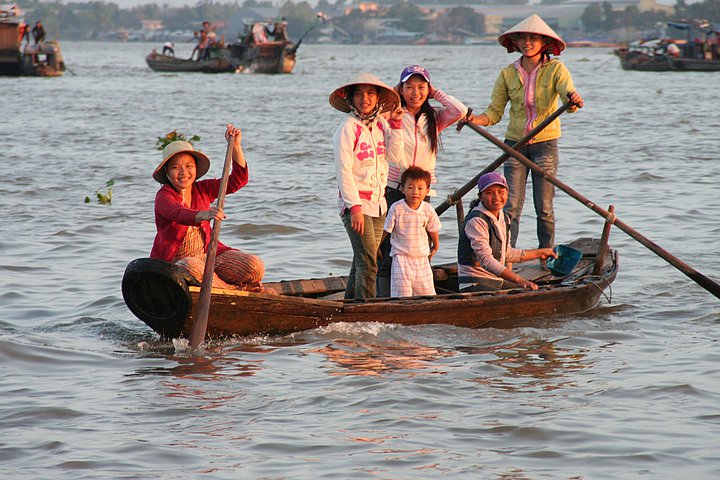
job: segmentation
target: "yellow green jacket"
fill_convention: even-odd
[[[493,90],[490,104],[484,113],[489,119],[491,125],[498,123],[502,118],[506,105],[510,100],[510,119],[506,134],[507,140],[520,141],[527,133],[525,127],[528,118],[528,110],[525,100],[525,88],[522,75],[518,72],[516,62],[504,68],[497,77]],[[536,78],[535,97],[535,109],[538,115],[528,128],[528,132],[537,125],[541,123],[557,109],[559,99],[567,102],[567,93],[574,91],[572,78],[567,68],[559,60],[551,59],[539,67]],[[533,142],[539,142],[559,138],[561,134],[560,119],[558,118],[536,136]],[[578,107],[573,106],[568,109],[569,113],[576,111]]]

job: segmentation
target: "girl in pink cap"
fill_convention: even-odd
[[[501,71],[495,83],[490,104],[484,112],[469,119],[473,123],[485,126],[498,123],[503,116],[506,105],[510,101],[510,119],[504,141],[512,147],[537,125],[543,122],[558,106],[558,102],[569,98],[575,105],[567,111],[572,112],[583,106],[583,98],[575,91],[571,75],[565,66],[550,55],[559,55],[567,45],[538,15],[533,14],[498,37],[499,43],[507,48],[508,53],[519,52],[522,56]],[[555,222],[553,203],[554,186],[532,171],[533,197],[537,221],[538,244],[540,248],[552,247],[554,242]],[[509,188],[509,195],[505,210],[510,216],[513,246],[518,238],[520,218],[525,198],[526,185],[529,169],[511,157],[504,163],[504,172]],[[557,141],[561,135],[560,120],[556,119],[520,151],[549,174],[557,173],[559,161]]]
[[[404,171],[413,165],[431,173],[431,186],[436,183],[435,170],[438,150],[440,145],[440,133],[466,115],[468,109],[462,102],[438,89],[431,83],[430,74],[425,67],[418,65],[410,65],[401,72],[400,81],[395,88],[400,95],[403,112],[402,120],[404,139],[404,153],[399,162],[389,162],[388,185],[384,195],[389,206],[405,197],[398,184]],[[391,268],[390,243],[387,239],[382,246],[382,257],[379,262],[378,281],[378,296],[389,296]],[[428,188],[428,199],[437,195],[434,189]],[[432,98],[441,105],[440,108],[429,105]]]

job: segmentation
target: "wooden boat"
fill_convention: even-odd
[[[537,262],[515,265],[515,271],[526,278],[534,279],[540,287],[537,291],[518,289],[471,293],[457,293],[457,265],[451,264],[433,267],[437,296],[398,298],[378,298],[366,300],[342,300],[348,277],[331,277],[316,279],[285,281],[265,284],[265,289],[276,294],[213,289],[208,324],[208,335],[217,337],[237,335],[284,334],[316,328],[336,322],[380,322],[406,325],[445,324],[461,327],[513,327],[532,324],[551,315],[579,313],[594,308],[617,275],[618,253],[605,247],[599,255],[601,241],[585,238],[569,244],[584,254],[569,276],[557,278],[540,269]],[[122,283],[122,293],[127,306],[136,316],[163,337],[189,336],[191,330],[200,289],[197,285],[188,285],[188,279],[175,266],[158,260],[137,259],[127,266]]]
[[[245,25],[245,33],[239,37],[237,42],[226,45],[218,45],[210,48],[210,59],[204,60],[183,59],[172,56],[160,54],[154,51],[146,57],[146,62],[152,70],[160,72],[193,72],[214,73],[239,72],[273,74],[282,73],[291,73],[296,63],[296,52],[300,42],[296,45],[287,38],[285,22],[274,22],[272,30],[269,23],[258,22],[250,25]],[[268,37],[268,31],[272,31],[272,39]]]
[[[188,72],[211,73],[221,73],[234,72],[238,69],[228,60],[223,58],[216,58],[201,61],[177,58],[176,57],[152,52],[146,58],[146,62],[151,69],[157,72]]]
[[[656,52],[654,47],[633,46],[625,49],[625,47],[614,50],[613,53],[620,58],[621,66],[624,70],[653,71],[669,71],[671,68],[666,56],[662,53]]]
[[[677,58],[669,57],[668,61],[671,70],[678,71],[720,71],[720,56],[717,60],[701,58],[693,58],[681,57]]]
[[[13,76],[62,76],[65,70],[65,66],[58,42],[54,41],[43,42],[32,45],[28,44],[22,47],[23,36],[22,32],[27,26],[23,21],[19,8],[14,4],[9,5],[0,5],[0,75]]]
[[[632,43],[628,46],[614,50],[614,54],[620,58],[621,66],[624,70],[655,71],[720,71],[720,31],[705,21],[696,21],[668,22],[665,37]],[[678,32],[685,32],[685,38],[679,38]]]

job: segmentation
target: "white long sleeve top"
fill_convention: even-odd
[[[427,132],[427,116],[422,113],[416,121],[413,114],[405,111],[402,122],[404,134],[404,145],[403,156],[396,162],[389,162],[389,170],[388,185],[397,189],[402,173],[410,166],[417,166],[431,173],[431,184],[436,184],[435,171],[437,155],[432,151]],[[467,114],[467,107],[457,99],[439,90],[435,90],[434,99],[441,104],[443,108],[436,108],[436,123],[438,134]],[[431,190],[430,195],[435,197],[435,192]]]
[[[384,196],[388,175],[388,161],[397,162],[402,155],[403,145],[403,129],[400,121],[387,121],[379,115],[370,128],[350,113],[336,130],[333,140],[336,176],[339,190],[339,206],[341,216],[348,209],[354,212],[360,209],[366,215],[377,217],[387,212],[387,206]]]

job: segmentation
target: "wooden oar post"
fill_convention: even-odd
[[[222,220],[217,218],[213,223],[211,238],[208,248],[202,282],[194,321],[192,327],[190,341],[190,347],[195,350],[204,340],[206,335],[211,299],[211,294],[217,248]],[[234,136],[231,135],[229,138],[220,186],[216,204],[219,209],[223,208],[232,160]]]
[[[456,207],[456,212],[458,227],[458,233],[461,233],[463,229],[465,216],[463,203],[462,198],[457,200]]]
[[[658,255],[716,297],[720,299],[720,285],[691,267],[656,244],[617,218],[611,213],[603,209],[561,181],[555,176],[545,171],[521,153],[501,141],[488,132],[476,125],[469,123],[467,125],[495,145],[552,184],[600,215],[640,243]]]
[[[608,212],[612,217],[612,219],[606,218],[600,241],[600,245],[596,257],[592,274],[595,275],[600,275],[604,267],[605,256],[608,249],[608,244],[609,236],[614,217],[614,205],[609,205]]]

